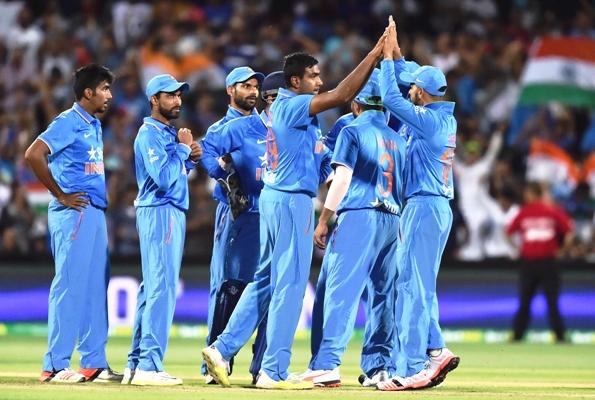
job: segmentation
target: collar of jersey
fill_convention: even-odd
[[[167,132],[175,135],[175,127],[166,124],[151,117],[146,117],[142,120],[145,124],[150,125],[156,128],[158,131],[163,132]]]
[[[75,112],[88,124],[92,124],[93,122],[97,120],[97,118],[96,118],[90,114],[81,106],[77,103],[75,102],[72,107]]]
[[[279,88],[278,95],[277,97],[294,97],[298,95],[298,93],[296,93],[290,90],[283,88]]]
[[[229,119],[234,119],[236,118],[245,116],[244,114],[230,105],[228,105],[228,110],[225,116]],[[257,115],[258,113],[255,108],[254,108],[251,115]]]
[[[364,120],[379,119],[383,121],[385,121],[385,115],[383,111],[375,110],[366,110],[360,114],[356,120],[360,120],[360,121]]]

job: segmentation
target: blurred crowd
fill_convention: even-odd
[[[265,73],[280,69],[283,55],[296,51],[307,51],[319,58],[326,89],[332,88],[362,59],[379,36],[389,14],[395,15],[403,54],[421,64],[434,64],[446,72],[449,85],[448,97],[457,103],[455,111],[459,125],[455,169],[455,222],[446,256],[467,260],[515,256],[504,236],[504,228],[521,202],[522,182],[538,179],[549,187],[550,201],[565,209],[574,219],[577,233],[575,245],[567,257],[595,261],[594,231],[595,187],[595,120],[593,110],[554,104],[529,107],[517,107],[521,76],[532,40],[541,35],[562,35],[595,38],[593,1],[519,0],[369,0],[262,0],[148,1],[52,0],[46,1],[0,1],[0,254],[39,254],[47,251],[46,191],[42,191],[23,161],[24,150],[57,114],[72,105],[71,75],[77,67],[94,61],[110,68],[117,76],[111,108],[103,117],[105,165],[109,199],[108,216],[112,255],[121,256],[136,255],[139,251],[133,200],[136,196],[132,144],[143,117],[149,114],[149,104],[143,93],[144,84],[157,73],[169,73],[190,84],[191,90],[184,100],[183,115],[176,124],[191,128],[196,139],[202,137],[208,126],[224,115],[228,101],[223,84],[227,73],[236,66],[247,65]],[[211,249],[215,205],[211,195],[213,184],[199,168],[190,175],[191,205],[189,212],[186,255],[208,259]],[[546,172],[538,157],[530,157],[535,140],[562,148],[572,165],[573,179]],[[329,111],[320,118],[323,134],[346,109]]]

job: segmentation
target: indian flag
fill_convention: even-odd
[[[574,189],[580,180],[580,171],[570,154],[556,144],[549,141],[535,138],[531,140],[529,154],[527,159],[526,180],[531,181],[546,182],[553,186],[564,186],[570,190]]]
[[[525,105],[546,103],[550,101],[558,101],[569,105],[595,108],[595,40],[586,38],[560,37],[544,37],[536,40],[533,44],[521,79],[522,91],[518,103]]]

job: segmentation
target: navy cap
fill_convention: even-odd
[[[436,96],[442,96],[446,93],[447,85],[446,79],[444,73],[439,68],[431,66],[422,66],[412,73],[406,71],[401,73],[399,77],[402,81],[410,84],[414,84],[417,86],[422,88],[430,94]]]
[[[264,74],[260,73],[261,72],[256,72],[251,68],[247,66],[242,67],[238,67],[232,70],[227,76],[225,82],[226,86],[228,87],[240,82],[244,82],[252,78],[256,78],[260,85],[264,79]]]
[[[187,92],[189,89],[189,85],[185,82],[178,82],[172,75],[166,74],[162,74],[151,78],[147,84],[145,92],[148,98],[160,92],[172,93],[180,90],[183,92]]]
[[[377,106],[382,106],[381,93],[379,83],[379,78],[380,70],[376,68],[372,72],[370,77],[365,85],[357,95],[354,100],[359,103],[368,105]]]
[[[285,79],[283,71],[276,71],[267,75],[264,79],[262,83],[261,90],[261,95],[263,99],[266,97],[271,95],[276,96],[278,92],[279,88],[285,88]]]

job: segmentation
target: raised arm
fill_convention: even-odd
[[[314,96],[310,102],[309,111],[310,116],[314,116],[319,113],[327,110],[347,103],[352,100],[365,84],[382,53],[385,39],[387,35],[386,30],[380,37],[374,47],[352,72],[338,84],[336,88],[327,92],[320,94]]]
[[[380,83],[381,93],[383,104],[394,116],[406,124],[415,128],[419,133],[428,134],[435,133],[436,117],[432,111],[424,107],[416,106],[404,98],[399,89],[397,80],[395,74],[395,63],[399,69],[405,70],[405,60],[402,56],[397,38],[396,27],[391,15],[389,24],[387,37],[383,49],[384,59],[381,63]],[[399,59],[392,60],[396,55]]]

